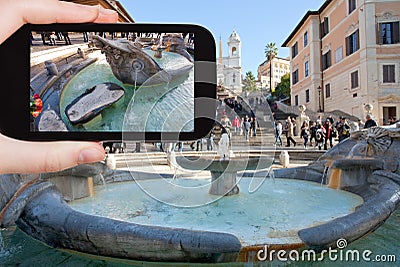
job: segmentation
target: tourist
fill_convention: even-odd
[[[240,122],[238,115],[237,117],[236,115],[232,122],[232,126],[234,129],[234,134],[237,135],[239,134]]]
[[[56,46],[56,39],[57,37],[53,31],[50,35],[49,39],[50,41],[50,45],[52,46]]]
[[[328,142],[329,140],[330,148],[334,147],[333,146],[333,138],[335,134],[333,134],[334,130],[333,131],[333,127],[331,123],[331,120],[327,119],[326,120],[323,126],[325,135],[324,148],[326,151],[328,148]]]
[[[227,133],[231,139],[232,136],[231,133],[232,124],[229,118],[225,115],[221,120],[221,125],[226,129]]]
[[[276,136],[274,144],[275,147],[277,144],[278,139],[280,143],[280,146],[283,146],[282,138],[281,138],[283,131],[283,127],[281,122],[279,121],[277,121],[275,128],[275,138]]]
[[[295,148],[296,144],[296,142],[293,138],[293,126],[292,121],[290,115],[286,121],[285,129],[286,135],[287,143],[286,147],[290,147],[290,143],[292,142]]]
[[[70,45],[72,44],[70,39],[69,37],[69,33],[67,32],[62,32],[62,35],[64,39],[65,43],[65,45]]]
[[[245,137],[245,139],[248,143],[249,141],[249,133],[251,125],[248,119],[247,114],[246,117],[244,120],[243,125],[243,129]]]
[[[344,117],[340,117],[341,121],[338,123],[337,128],[338,133],[339,137],[339,142],[341,142],[349,137],[350,137],[350,127],[348,123],[346,118]]]
[[[212,129],[207,137],[207,151],[213,151],[214,149],[214,139],[215,135],[213,130]]]
[[[240,130],[239,134],[240,136],[243,135],[243,131],[244,123],[245,118],[243,116],[240,122],[240,128],[239,132]]]
[[[300,137],[303,138],[304,142],[303,145],[305,149],[307,148],[307,144],[309,139],[309,125],[307,121],[304,121],[301,127],[301,130]]]
[[[0,154],[0,173],[33,173],[54,172],[86,163],[97,162],[105,158],[105,151],[101,144],[94,142],[28,142],[12,139],[0,134],[0,143],[2,148]],[[116,12],[104,9],[97,6],[85,6],[72,3],[54,0],[32,0],[10,1],[0,0],[2,7],[0,10],[0,18],[7,19],[1,23],[0,40],[1,44],[25,23],[45,24],[52,23],[74,23],[95,22],[116,23],[118,16]]]
[[[309,128],[310,136],[309,141],[311,146],[313,146],[313,139],[315,142],[315,147],[317,146],[316,139],[316,133],[317,129],[316,126],[316,122],[314,121],[312,121]]]
[[[372,119],[371,115],[369,114],[367,114],[366,117],[366,121],[364,127],[364,129],[367,129],[372,127],[376,127],[377,125],[376,121]]]
[[[256,137],[257,135],[257,129],[258,125],[257,125],[258,123],[256,119],[256,117],[253,117],[251,120],[251,129],[253,133],[253,137]]]
[[[324,143],[325,135],[324,128],[321,124],[317,124],[316,127],[316,146],[318,146],[318,149],[321,150]]]

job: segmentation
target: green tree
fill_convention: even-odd
[[[276,44],[271,42],[272,43],[268,43],[265,47],[265,55],[270,62],[270,68],[269,87],[271,91],[271,93],[274,93],[275,89],[276,88],[272,88],[272,72],[273,74],[272,65],[273,67],[272,61],[274,57],[278,54],[278,49],[276,46]]]
[[[281,77],[281,82],[277,84],[275,94],[279,96],[282,95],[286,96],[284,97],[289,97],[291,96],[290,83],[290,74],[288,73]]]
[[[249,92],[258,90],[260,88],[257,88],[255,76],[253,75],[252,71],[247,71],[246,74],[244,81],[243,91],[247,91]]]

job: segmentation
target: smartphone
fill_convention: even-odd
[[[2,93],[4,114],[0,116],[0,128],[3,134],[15,138],[25,140],[90,140],[175,141],[194,140],[204,137],[212,128],[215,121],[216,101],[216,54],[215,41],[211,33],[203,27],[197,25],[169,24],[117,24],[71,24],[25,25],[0,46],[0,55],[3,60],[2,81],[7,81]]]

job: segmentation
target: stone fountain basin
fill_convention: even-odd
[[[181,156],[176,157],[176,161],[182,168],[190,170],[207,170],[217,172],[236,172],[244,170],[250,170],[265,169],[271,167],[274,160],[274,157],[258,156],[251,156],[247,158],[232,158],[225,160],[221,160],[216,157],[207,157],[189,156],[187,157]]]
[[[350,169],[363,167],[366,168],[373,170],[383,169],[383,167],[384,163],[382,159],[368,158],[345,158],[343,159],[338,159],[334,160],[331,167],[334,168],[345,170]]]

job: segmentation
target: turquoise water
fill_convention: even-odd
[[[96,189],[96,196],[72,202],[71,206],[80,211],[91,214],[142,224],[198,230],[205,230],[231,233],[238,236],[244,246],[270,243],[275,244],[296,243],[300,242],[296,234],[298,230],[351,213],[354,209],[363,202],[359,196],[343,191],[333,190],[310,182],[276,179],[278,180],[267,179],[255,193],[249,193],[247,189],[251,179],[241,179],[238,186],[241,190],[240,195],[222,198],[213,195],[215,201],[210,203],[208,191],[210,186],[210,180],[177,179],[169,185],[156,180],[139,181],[141,188],[135,183],[112,184]],[[170,202],[179,202],[180,206],[189,206],[190,198],[203,199],[206,205],[190,208],[172,207],[154,199],[167,199]],[[140,189],[144,187],[148,193],[151,187],[152,197]],[[192,188],[199,188],[194,192]],[[286,201],[291,198],[295,201]]]
[[[136,88],[131,85],[124,84],[114,76],[103,54],[99,56],[99,60],[93,64],[87,67],[77,74],[64,88],[60,98],[60,108],[62,119],[71,131],[121,131],[122,129],[126,131],[150,131],[157,132],[162,130],[175,132],[180,130],[189,131],[193,131],[194,123],[186,123],[193,121],[194,115],[194,70],[192,69],[190,73],[168,83],[151,86],[143,86]],[[125,89],[125,96],[108,108],[101,112],[101,114],[86,124],[75,126],[70,123],[64,112],[66,106],[88,89],[105,82],[111,82],[117,84]],[[179,62],[183,57],[173,53],[164,53],[163,60],[160,62],[163,67],[174,62]],[[172,117],[175,119],[173,124],[165,121]],[[135,122],[129,125],[130,120]]]
[[[346,250],[353,250],[357,249],[361,251],[368,249],[372,251],[374,255],[397,255],[397,264],[392,262],[381,263],[373,262],[330,262],[326,256],[324,262],[296,262],[284,263],[280,262],[252,264],[240,263],[218,264],[212,265],[200,264],[154,263],[123,260],[99,257],[61,250],[51,248],[39,242],[32,239],[16,228],[2,229],[1,232],[2,240],[0,240],[0,266],[399,266],[400,254],[400,247],[399,243],[400,235],[399,231],[400,225],[400,210],[397,210],[383,225],[374,232],[369,234],[363,238],[350,244]],[[295,196],[291,195],[282,198],[284,202],[295,201]],[[310,196],[309,200],[318,205],[322,199],[316,199]],[[113,185],[103,189],[104,193],[114,191]],[[339,207],[342,202],[338,201],[334,203]],[[268,197],[263,203],[268,203]]]

